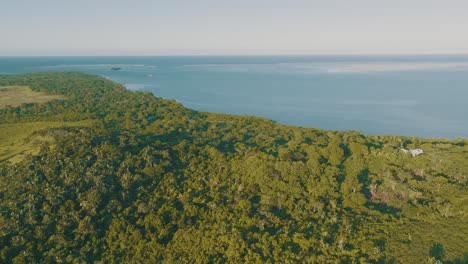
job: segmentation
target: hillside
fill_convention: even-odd
[[[284,126],[263,118],[206,113],[189,110],[174,101],[158,98],[147,92],[132,92],[117,84],[100,77],[71,72],[18,75],[0,75],[0,87],[29,87],[32,91],[60,99],[6,106],[0,109],[0,133],[7,136],[9,143],[3,143],[0,164],[0,254],[2,263],[79,263],[86,262],[109,263],[243,263],[260,262],[298,263],[434,263],[438,260],[448,263],[468,263],[468,139],[426,139],[395,136],[368,136],[356,131],[342,132]],[[422,148],[425,153],[413,158],[400,149]],[[23,129],[28,128],[29,133],[13,133]]]

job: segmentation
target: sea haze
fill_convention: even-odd
[[[196,110],[267,117],[282,124],[338,130],[357,130],[370,134],[385,134],[428,137],[468,137],[468,110],[465,103],[468,98],[468,56],[452,55],[448,56],[236,56],[92,57],[0,57],[0,74],[57,71],[78,71],[98,75],[126,85],[128,89],[150,91],[156,96],[176,100],[188,107]]]

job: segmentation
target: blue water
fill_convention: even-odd
[[[126,85],[128,89],[152,91],[156,96],[177,100],[187,107],[197,110],[267,117],[282,124],[338,130],[357,130],[370,134],[386,134],[427,137],[468,138],[468,110],[466,102],[468,98],[468,56],[445,56],[239,56],[121,57],[0,57],[0,74],[55,71],[79,71],[103,76],[109,79]],[[110,67],[122,67],[120,71],[111,71]]]

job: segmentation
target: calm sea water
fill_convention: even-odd
[[[280,123],[299,126],[338,130],[357,130],[370,134],[388,134],[427,137],[468,138],[468,56],[298,56],[294,57],[280,56],[253,56],[131,57],[0,57],[0,74],[58,71],[79,71],[103,76],[109,79],[126,85],[128,89],[150,91],[159,97],[174,99],[188,107],[197,110],[267,117]],[[121,67],[117,72],[111,67]]]

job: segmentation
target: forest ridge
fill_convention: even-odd
[[[86,262],[109,263],[249,263],[253,262],[308,263],[462,263],[468,263],[468,139],[429,139],[394,136],[370,136],[354,131],[344,132],[286,126],[262,118],[199,112],[187,109],[175,101],[158,98],[148,92],[131,92],[123,86],[100,77],[72,72],[16,75],[0,75],[0,87],[29,87],[33,92],[49,95],[52,100],[4,106],[0,111],[0,133],[8,135],[9,143],[1,147],[6,151],[17,151],[0,155],[0,255],[1,263],[77,263]],[[414,158],[402,152],[402,148],[408,149],[421,148],[425,153]]]

